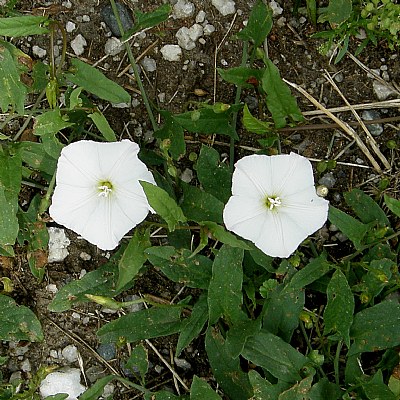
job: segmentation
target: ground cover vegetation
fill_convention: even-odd
[[[15,2],[7,2],[0,23],[0,107],[5,117],[1,126],[21,117],[25,122],[13,137],[0,132],[0,253],[3,259],[16,257],[16,248],[24,248],[32,275],[40,282],[46,277],[48,225],[52,218],[107,251],[119,246],[107,263],[60,288],[48,309],[61,314],[78,304],[93,302],[120,312],[118,317],[97,329],[98,340],[131,350],[125,363],[135,376],[129,379],[118,374],[105,375],[78,397],[82,400],[98,399],[109,382],[118,382],[122,390],[131,390],[146,399],[352,399],[400,399],[400,307],[398,296],[400,277],[398,268],[400,201],[395,198],[388,178],[383,178],[374,198],[357,188],[345,193],[342,210],[327,203],[323,185],[315,192],[311,164],[303,156],[281,155],[280,129],[301,125],[305,119],[291,91],[302,89],[281,77],[277,67],[268,56],[268,36],[273,25],[272,10],[261,0],[255,2],[246,26],[231,39],[244,42],[240,66],[216,71],[224,81],[236,86],[236,101],[231,104],[199,102],[178,114],[157,108],[146,94],[128,40],[138,32],[161,24],[169,18],[170,6],[164,5],[146,14],[136,12],[134,27],[125,33],[119,20],[122,37],[153,128],[155,142],[132,149],[129,140],[120,142],[97,102],[130,103],[130,94],[96,68],[76,58],[67,59],[64,27],[48,17],[15,15]],[[337,46],[336,61],[340,61],[348,49],[350,37],[364,31],[366,36],[359,49],[384,37],[390,47],[398,46],[398,5],[389,0],[364,3],[334,0],[324,10],[307,1],[309,17],[315,22],[329,21],[332,28],[314,35],[327,40],[322,45],[325,52]],[[177,389],[175,393],[147,387],[149,365],[147,340],[176,334],[175,358],[196,340],[202,340],[213,377],[195,376],[185,382],[172,369]],[[41,341],[44,333],[34,311],[15,302],[14,281],[3,275],[0,299],[0,338],[4,341]],[[190,290],[186,296],[165,305],[148,296],[125,302],[120,295],[133,287],[138,276],[154,267],[168,280]],[[31,35],[47,35],[51,42],[59,34],[65,43],[60,63],[34,61],[7,39]],[[41,366],[30,382],[3,383],[0,387],[0,400],[39,398],[38,388],[51,367]],[[231,143],[228,164],[214,147],[204,144],[198,153],[188,151],[184,133],[207,136],[222,135]],[[246,133],[255,137],[261,149],[256,156],[235,157],[235,145],[241,141],[236,128],[239,121]],[[342,232],[352,244],[339,248],[326,246],[316,232],[325,222]],[[189,185],[180,179],[177,166],[185,156],[194,166],[198,182]],[[243,89],[252,90],[261,99],[262,119],[240,101]],[[378,173],[391,168],[383,154],[372,146]],[[25,186],[33,189],[29,204],[21,205],[19,196]],[[123,164],[114,167],[121,158],[116,142],[130,149]],[[335,163],[327,160],[317,165],[319,172],[335,167]],[[32,121],[35,140],[25,139],[24,132]],[[123,311],[134,304],[146,305],[137,312]],[[36,98],[33,108],[25,108],[28,95]],[[252,193],[262,194],[260,202],[254,205]],[[61,393],[47,398],[64,399],[69,396]],[[97,190],[95,194],[85,189],[87,182]],[[84,216],[93,214],[93,221],[82,223]],[[316,217],[311,229],[300,230]],[[162,240],[155,237],[154,231],[165,233]],[[127,210],[143,210],[132,217]],[[8,362],[6,354],[0,358],[0,365]],[[369,147],[362,150],[374,160]],[[123,236],[135,226],[130,239]],[[116,4],[110,1],[118,21]],[[75,153],[80,145],[85,146],[81,153]],[[249,192],[249,199],[237,200]],[[71,166],[62,171],[62,162]],[[86,128],[94,124],[96,133]],[[265,161],[270,167],[262,171]]]

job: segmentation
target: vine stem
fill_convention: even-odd
[[[338,343],[334,360],[334,361],[335,381],[338,386],[339,384],[339,360],[340,354],[342,347],[343,343],[341,339]]]
[[[158,128],[158,125],[153,114],[150,103],[145,90],[141,79],[139,74],[139,70],[130,46],[128,42],[125,42],[124,45],[131,65],[133,70],[134,75],[143,99],[152,127],[155,132]],[[120,32],[123,37],[124,31],[120,17],[119,12],[116,5],[115,0],[110,0],[111,6],[118,25]]]

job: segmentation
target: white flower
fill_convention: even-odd
[[[128,140],[117,142],[101,143],[83,140],[71,144],[63,148],[57,165],[56,184],[49,212],[54,221],[74,231],[90,242],[105,250],[111,250],[115,248],[123,236],[130,230],[145,219],[149,211],[153,211],[138,180],[146,181],[155,184],[154,178],[143,162],[138,159],[139,146],[135,143]]]
[[[240,236],[251,241],[267,255],[284,258],[288,257],[296,250],[300,243],[310,235],[323,226],[327,218],[329,202],[316,195],[311,164],[307,159],[294,153],[288,155],[277,155],[273,156],[257,155],[246,156],[236,163],[233,175],[232,196],[224,208],[223,217],[226,227]]]

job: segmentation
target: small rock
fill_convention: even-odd
[[[58,353],[57,351],[53,349],[52,351],[51,349],[49,353],[50,357],[51,357],[55,359],[59,358],[58,357]]]
[[[154,72],[156,69],[156,61],[152,58],[148,57],[144,57],[141,63],[145,71],[150,72]]]
[[[379,119],[381,118],[380,113],[375,110],[367,110],[362,112],[361,116],[364,121],[369,121]],[[380,124],[371,124],[367,125],[367,128],[371,134],[371,135],[376,136],[378,136],[382,134],[383,130],[384,130],[382,125]]]
[[[162,54],[164,59],[168,61],[179,61],[182,54],[182,51],[179,45],[165,45],[159,50]]]
[[[177,31],[176,36],[178,43],[180,47],[186,50],[191,50],[195,47],[195,43],[199,37],[201,37],[203,33],[203,29],[201,25],[195,23],[192,27],[188,28],[186,27],[182,27]]]
[[[212,5],[224,16],[235,13],[235,2],[230,0],[212,0]]]
[[[31,370],[31,364],[29,360],[30,359],[26,359],[22,361],[21,366],[21,370],[24,372],[30,372]]]
[[[48,260],[49,263],[56,262],[62,262],[69,254],[68,248],[70,241],[66,235],[64,229],[53,227],[48,227],[49,238],[48,249],[49,249]]]
[[[203,23],[205,20],[206,15],[205,11],[201,10],[202,11],[199,11],[196,17],[196,23]]]
[[[70,44],[75,54],[75,55],[79,56],[83,54],[84,53],[84,49],[87,45],[86,39],[80,34],[78,34],[71,42]]]
[[[66,24],[66,31],[69,33],[73,32],[76,28],[76,26],[74,22],[70,21],[69,20]]]
[[[203,29],[203,34],[206,36],[210,35],[216,30],[215,27],[211,24],[206,24]]]
[[[51,293],[54,294],[56,294],[58,291],[57,286],[54,284],[49,284],[46,286],[46,290]]]
[[[194,4],[186,0],[178,0],[176,4],[174,5],[173,10],[173,14],[174,18],[178,19],[183,18],[188,18],[194,15],[195,8]]]
[[[111,5],[108,5],[101,10],[101,16],[103,20],[111,31],[116,37],[122,37],[115,17],[112,9]],[[124,31],[129,30],[133,25],[133,21],[129,11],[124,5],[120,3],[116,3],[116,4]]]
[[[116,356],[116,347],[114,343],[103,343],[105,344],[100,344],[100,346],[96,350],[99,355],[107,361],[109,361],[115,358]]]
[[[135,303],[137,304],[132,304],[126,307],[127,311],[131,312],[132,313],[137,312],[143,309],[144,308],[143,303]],[[130,301],[139,300],[140,298],[140,296],[134,295],[129,295],[124,298],[124,301],[128,302]]]
[[[90,22],[90,16],[88,15],[83,15],[82,18],[82,22]]]
[[[380,101],[386,100],[389,97],[398,94],[395,90],[388,86],[383,84],[378,81],[374,80],[373,83],[373,89],[376,96]]]
[[[159,374],[163,371],[163,367],[159,365],[156,365],[154,368],[155,372]]]
[[[67,345],[62,351],[62,356],[70,363],[77,361],[78,357],[78,350],[76,346],[72,345]]]
[[[272,10],[273,13],[273,17],[275,17],[282,14],[283,10],[278,3],[273,0],[269,2],[269,5]]]
[[[102,394],[102,398],[112,398],[112,396],[115,390],[115,385],[111,383],[108,383],[108,384],[104,386],[103,392]]]
[[[177,358],[175,356],[174,361],[177,367],[181,368],[185,370],[190,370],[191,368],[191,364],[187,361],[185,359]]]
[[[91,255],[85,252],[81,252],[79,255],[80,258],[85,261],[90,261],[91,259]]]
[[[104,368],[100,366],[96,365],[89,367],[85,372],[87,378],[90,383],[94,383],[95,382],[106,375]]]
[[[191,169],[187,168],[182,172],[181,176],[181,180],[186,183],[190,183],[192,181],[193,177],[193,171]]]
[[[124,46],[119,39],[115,37],[112,37],[107,40],[107,41],[104,48],[105,50],[105,54],[112,56],[114,56],[120,53],[124,48]]]
[[[75,368],[66,368],[55,372],[53,372],[47,375],[45,379],[41,382],[39,390],[42,397],[44,398],[61,393],[65,393],[69,395],[66,400],[76,400],[80,394],[84,392],[87,388],[80,383],[80,370]]]
[[[35,44],[32,48],[32,51],[34,55],[40,58],[44,58],[46,56],[47,52],[46,50],[36,45]]]
[[[321,177],[318,182],[321,185],[323,185],[327,187],[328,189],[332,189],[334,186],[336,182],[336,180],[331,172],[328,172]]]
[[[344,78],[344,77],[343,73],[340,72],[336,74],[335,73],[334,80],[339,83],[343,82]]]

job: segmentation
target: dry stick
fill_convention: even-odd
[[[318,108],[322,111],[342,128],[344,132],[348,134],[352,139],[354,139],[359,147],[371,163],[377,172],[382,173],[382,169],[381,168],[372,155],[357,133],[347,124],[338,118],[332,113],[323,106],[312,96],[305,90],[298,85],[287,80],[283,78],[283,81],[300,92],[304,96],[312,103]]]
[[[352,105],[353,110],[365,109],[386,108],[400,108],[400,99],[393,99],[379,102],[375,102],[367,103]],[[340,106],[342,107],[337,107],[326,109],[333,113],[340,112],[351,111],[348,106]],[[310,111],[306,111],[302,113],[305,116],[311,116],[325,114],[322,110],[312,110]]]
[[[381,161],[387,170],[391,169],[390,163],[388,162],[386,158],[381,152],[374,138],[362,120],[354,109],[347,100],[336,84],[328,73],[326,70],[324,76],[342,98],[343,100],[350,109],[352,113],[355,117],[366,134],[367,138],[367,144],[368,142],[375,153]]]

